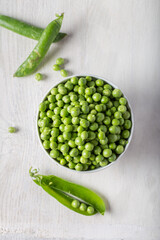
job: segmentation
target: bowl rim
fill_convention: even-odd
[[[100,171],[105,169],[111,166],[117,162],[126,152],[130,144],[131,140],[133,136],[134,124],[133,110],[129,101],[127,97],[122,90],[123,95],[127,100],[128,105],[131,115],[131,119],[132,125],[129,138],[128,137],[128,142],[125,147],[124,152],[118,156],[116,160],[103,167],[100,167],[92,170],[80,171],[76,171],[75,169],[71,169],[67,167],[62,165],[56,160],[51,157],[47,151],[43,146],[42,141],[40,138],[39,127],[38,128],[39,112],[39,108],[38,111],[36,119],[36,125],[38,138],[40,143],[41,147],[43,150],[55,164],[69,170],[73,172],[84,173],[91,173]],[[45,96],[41,102],[43,102],[46,98],[51,90],[53,88],[59,85],[59,84],[64,82],[72,78],[73,77],[83,77],[90,76],[97,79],[100,79],[107,83],[111,85],[112,87],[117,88],[121,90],[122,89],[118,87],[113,83],[111,82],[107,79],[96,75],[90,74],[74,74],[76,75],[69,76],[65,78],[57,83],[53,85],[53,87],[49,90],[47,92],[45,95]]]

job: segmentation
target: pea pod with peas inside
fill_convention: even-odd
[[[41,28],[28,24],[24,22],[8,16],[2,15],[0,15],[0,26],[1,26],[7,29],[24,36],[35,40],[39,40],[44,30],[45,29]],[[59,41],[63,39],[67,34],[65,33],[58,33],[58,34],[54,40],[53,41],[54,43]]]
[[[26,76],[30,74],[36,69],[43,59],[48,51],[49,48],[52,43],[58,34],[60,30],[62,24],[63,18],[63,13],[62,15],[50,23],[48,25],[43,32],[37,44],[26,60],[25,60],[17,70],[14,75],[16,77],[21,77]]]
[[[105,206],[104,202],[101,198],[101,197],[91,190],[87,188],[77,184],[69,182],[61,178],[57,177],[53,175],[49,175],[47,176],[38,174],[38,170],[36,169],[32,169],[32,167],[29,171],[30,175],[35,183],[40,186],[49,194],[56,199],[65,206],[74,211],[83,215],[90,216],[95,214],[98,212],[103,215],[104,215],[105,210]]]

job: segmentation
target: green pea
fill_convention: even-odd
[[[120,139],[119,142],[119,144],[125,146],[127,143],[125,139]]]
[[[81,137],[77,137],[75,140],[75,144],[79,146],[83,145],[84,143],[84,142]]]
[[[86,164],[88,161],[88,159],[82,156],[80,157],[80,161],[82,164]]]
[[[103,121],[105,119],[105,115],[102,113],[97,113],[96,118],[96,119],[98,123]]]
[[[92,77],[90,76],[86,76],[86,79],[88,82],[92,81]]]
[[[76,163],[75,169],[78,171],[82,171],[83,169],[83,168],[82,164],[78,163],[77,165]]]
[[[71,82],[73,85],[77,85],[78,83],[78,78],[77,77],[73,77],[71,78]]]
[[[115,161],[117,157],[116,158],[116,154],[113,153],[108,159],[109,162],[114,162]]]
[[[87,119],[88,121],[93,123],[94,121],[95,123],[96,117],[96,116],[92,114],[89,114],[87,117]]]
[[[73,157],[74,157],[78,156],[79,152],[77,148],[73,148],[70,152],[70,156]]]
[[[122,113],[118,111],[117,110],[114,114],[114,116],[117,120],[118,119],[122,118]]]
[[[118,98],[119,98],[123,95],[122,94],[121,90],[117,89],[114,89],[112,92],[113,97]]]
[[[70,140],[72,136],[71,133],[72,132],[63,132],[63,136],[64,140]]]
[[[116,148],[116,144],[114,143],[110,143],[109,146],[110,149],[113,150]]]
[[[113,119],[112,121],[112,125],[115,126],[116,126],[120,125],[120,121],[117,119]]]
[[[56,95],[56,99],[57,101],[62,99],[63,95],[59,93]]]
[[[116,109],[119,105],[119,101],[114,101],[113,104],[115,108],[116,106]]]
[[[129,119],[130,117],[130,112],[126,111],[126,112],[122,114],[124,115],[122,115],[124,119]]]
[[[87,210],[87,205],[85,203],[81,203],[79,209],[84,212],[85,211]]]
[[[54,71],[59,71],[61,69],[59,65],[58,64],[54,64],[52,68]]]
[[[59,151],[54,149],[50,151],[50,156],[53,158],[57,158],[59,155]]]
[[[126,106],[122,105],[119,105],[118,110],[119,112],[124,113],[125,113],[127,109]]]
[[[69,114],[67,110],[68,109],[63,108],[65,109],[62,109],[60,113],[61,117],[67,117]]]
[[[40,73],[36,73],[35,78],[38,82],[39,81],[43,79],[43,75]]]
[[[75,167],[75,163],[71,162],[69,162],[68,166],[70,169],[74,169]]]
[[[80,87],[78,88],[78,92],[80,95],[84,95],[85,93],[85,88],[84,87]]]
[[[78,93],[79,86],[77,85],[76,85],[73,90],[74,90],[74,92]]]
[[[8,132],[13,133],[17,132],[16,131],[16,128],[14,127],[9,127],[8,130]]]
[[[107,96],[102,96],[101,101],[101,103],[105,104],[108,103],[109,99]]]
[[[104,140],[106,137],[104,132],[100,131],[98,134],[98,138],[101,140]]]
[[[99,163],[103,161],[104,159],[105,158],[101,155],[98,155],[98,157],[97,155],[95,159],[97,163]]]
[[[54,142],[50,142],[50,148],[52,149],[56,149],[58,145],[57,144],[57,143],[53,141]]]
[[[108,138],[106,136],[104,139],[100,139],[99,141],[101,145],[106,145],[108,142]]]
[[[39,117],[43,119],[43,118],[47,116],[46,113],[47,112],[40,112]]]
[[[67,153],[69,151],[69,147],[68,144],[64,144],[60,147],[62,148],[60,149],[62,153]]]
[[[109,142],[112,143],[116,142],[117,140],[117,135],[115,134],[109,134],[108,137]]]
[[[95,146],[99,145],[98,144],[98,141],[94,139],[95,140],[91,140],[90,143],[91,143]]]
[[[79,155],[75,157],[73,157],[73,162],[75,163],[79,163],[80,161],[80,156]]]
[[[101,94],[99,93],[95,93],[95,95],[94,93],[92,97],[95,102],[97,102],[101,100]]]
[[[122,105],[126,105],[127,104],[127,100],[123,97],[122,96],[119,100],[119,103]]]
[[[112,86],[109,84],[105,84],[104,87],[104,89],[107,89],[112,90]]]
[[[47,111],[47,116],[50,118],[52,118],[54,114],[54,112],[50,110]]]
[[[108,117],[105,117],[105,119],[103,121],[105,125],[109,125],[111,123],[111,119],[108,115]]]
[[[80,204],[81,203],[77,200],[73,200],[71,204],[73,206],[71,207],[78,208],[79,208]]]
[[[59,127],[61,124],[61,120],[59,119],[55,119],[53,122],[53,126],[55,127]]]
[[[81,77],[78,82],[79,85],[81,86],[85,86],[87,81],[86,80],[85,78]]]
[[[124,123],[124,120],[125,119],[121,118],[119,120],[119,124],[121,127]]]
[[[62,69],[60,72],[61,76],[63,77],[67,77],[68,76],[68,72],[66,70]]]
[[[80,151],[83,151],[85,147],[83,146],[85,145],[79,145],[78,148]]]
[[[88,128],[90,124],[89,121],[88,121],[85,119],[81,119],[80,121],[80,125],[84,128]]]
[[[126,139],[129,138],[130,134],[131,133],[127,130],[124,130],[122,133],[122,137]]]
[[[101,167],[103,167],[107,165],[108,165],[108,161],[106,160],[103,161],[99,163]]]
[[[56,88],[52,88],[51,93],[53,95],[57,95],[58,93],[58,89]]]
[[[48,140],[50,137],[50,135],[47,135],[42,132],[40,136],[42,140]]]
[[[94,151],[95,155],[99,155],[101,152],[101,148],[98,146],[97,145],[94,149]]]
[[[88,151],[92,151],[94,147],[94,145],[90,143],[86,143],[85,145],[85,149]]]
[[[73,126],[71,125],[66,125],[64,129],[65,132],[71,132],[73,130]]]
[[[104,125],[100,125],[100,128],[99,126],[98,131],[101,131],[105,133],[107,132],[107,127]]]
[[[83,131],[81,134],[81,136],[82,140],[86,140],[88,137],[88,132],[87,131]]]
[[[90,207],[87,207],[87,211],[89,214],[93,214],[94,212],[94,208],[92,206],[88,206]]]
[[[112,113],[115,113],[117,109],[115,108],[117,107],[111,107],[111,109],[110,109]]]
[[[96,131],[98,128],[98,123],[94,122],[95,123],[90,124],[89,128],[91,129],[89,130]]]
[[[70,117],[65,117],[63,120],[64,125],[70,125],[72,122],[72,118]]]
[[[50,128],[51,132],[51,135],[54,137],[58,137],[59,133],[59,129],[57,128],[52,128],[52,131]]]
[[[116,148],[116,152],[117,154],[121,154],[124,150],[124,147],[122,145],[118,145]]]
[[[87,106],[83,105],[82,108],[81,108],[83,113],[85,113],[85,114],[89,112],[89,106]]]
[[[103,95],[109,97],[111,96],[111,91],[108,89],[104,89],[103,91]]]
[[[43,102],[41,103],[40,103],[39,107],[39,111],[44,112],[45,111],[47,107],[45,103]]]
[[[90,141],[95,139],[96,138],[96,134],[94,132],[90,131],[88,133],[88,140]]]
[[[89,96],[93,94],[93,89],[91,88],[86,88],[85,90],[85,94]]]
[[[109,108],[106,112],[106,115],[110,117],[112,116],[112,113],[110,109]]]
[[[78,133],[81,134],[84,130],[85,129],[81,126],[80,125],[77,129]]]
[[[110,157],[112,154],[112,150],[110,149],[104,149],[103,152],[103,156],[106,158]]]
[[[59,135],[57,139],[58,139],[59,142],[63,143],[64,142],[64,138],[63,135]]]
[[[124,123],[124,128],[126,129],[130,129],[132,124],[131,125],[131,121],[129,120],[125,120]]]
[[[91,155],[90,151],[89,151],[85,149],[82,151],[82,156],[85,158],[89,158]]]
[[[77,117],[80,113],[80,108],[76,107],[73,107],[71,110],[71,116],[73,117]]]
[[[64,63],[64,59],[62,58],[57,58],[56,60],[56,64],[59,65],[63,65]]]

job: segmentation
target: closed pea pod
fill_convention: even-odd
[[[44,30],[44,29],[31,25],[19,20],[13,18],[8,16],[2,15],[0,15],[0,26],[1,26],[7,29],[24,36],[35,40],[39,40]],[[63,39],[67,34],[65,33],[58,33],[58,34],[54,40],[53,41],[54,43],[59,41]]]
[[[39,41],[27,59],[22,64],[17,70],[14,75],[16,77],[21,77],[26,76],[32,73],[38,66],[43,59],[47,52],[52,42],[56,37],[61,27],[63,18],[63,13],[60,17],[48,24],[48,25],[43,32],[39,40]]]

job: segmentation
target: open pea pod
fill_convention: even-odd
[[[40,186],[48,193],[55,198],[61,203],[70,209],[78,213],[88,216],[90,216],[98,212],[104,215],[105,209],[105,205],[103,200],[94,192],[89,189],[77,184],[72,183],[62,179],[53,175],[46,176],[38,174],[38,172],[35,168],[34,170],[30,169],[30,174],[34,182]],[[86,211],[81,211],[80,208],[76,208],[72,206],[72,202],[77,198],[81,199],[83,203],[85,202],[86,204],[90,206],[90,205],[94,208],[94,212],[90,213]],[[75,196],[76,198],[73,197]]]

